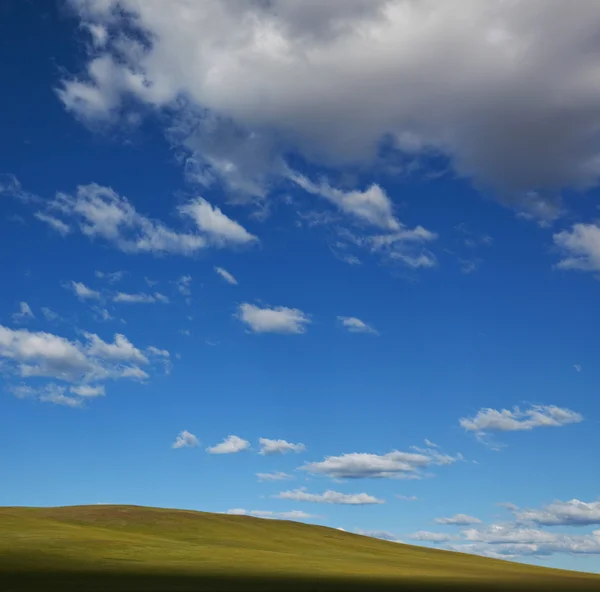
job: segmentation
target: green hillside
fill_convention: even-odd
[[[0,590],[291,590],[361,590],[433,588],[466,590],[491,589],[529,589],[600,590],[600,576],[527,566],[509,562],[389,542],[322,527],[292,522],[188,511],[129,506],[97,505],[53,508],[0,508]]]

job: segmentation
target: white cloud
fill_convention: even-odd
[[[417,453],[402,452],[395,450],[381,455],[366,453],[350,453],[339,456],[331,456],[320,462],[308,463],[300,468],[312,474],[321,474],[335,479],[374,478],[421,479],[421,470],[434,465],[452,464],[457,458],[427,450]]]
[[[234,276],[222,267],[215,267],[215,272],[221,276],[224,280],[230,284],[235,285],[239,284],[238,283]]]
[[[246,440],[234,435],[229,435],[223,442],[211,447],[207,448],[207,452],[214,454],[226,454],[237,453],[247,449],[250,447],[250,443]]]
[[[91,289],[81,282],[72,281],[66,286],[73,290],[77,297],[82,300],[98,300],[102,298],[100,292]]]
[[[262,518],[288,520],[298,520],[319,518],[319,516],[312,515],[302,511],[295,510],[284,512],[279,512],[256,510],[248,510],[240,508],[235,508],[227,511],[226,513],[232,515],[244,515]]]
[[[102,385],[92,386],[94,385],[81,384],[83,385],[72,386],[68,389],[73,393],[81,397],[88,397],[105,396],[105,387]]]
[[[380,185],[374,184],[364,191],[344,191],[335,188],[324,182],[318,185],[313,183],[302,175],[290,172],[288,177],[306,191],[313,194],[318,194],[333,203],[343,211],[363,221],[388,231],[398,231],[402,227],[393,214],[393,206],[392,202]]]
[[[35,398],[40,401],[70,407],[80,407],[84,400],[73,397],[65,396],[66,388],[54,383],[49,383],[45,385],[34,387],[30,385],[22,384],[8,388],[17,398]]]
[[[481,520],[475,517],[464,514],[457,514],[451,517],[436,518],[435,521],[436,523],[446,525],[462,525],[460,526],[475,524],[480,524]]]
[[[22,322],[30,319],[34,319],[35,317],[28,303],[26,302],[20,302],[19,308],[19,312],[14,313],[12,316],[13,322]]]
[[[163,303],[168,303],[169,299],[165,296],[157,292],[153,294],[139,293],[132,294],[128,293],[118,292],[113,298],[113,302],[127,303],[134,304],[139,303],[139,304],[160,302]]]
[[[293,333],[297,334],[306,332],[306,325],[311,323],[310,316],[298,309],[294,309],[280,306],[278,307],[268,307],[262,308],[248,303],[244,303],[238,306],[237,317],[249,327],[254,333]]]
[[[398,494],[395,496],[399,499],[406,501],[417,501],[419,498],[416,496],[409,496]]]
[[[574,369],[578,372],[581,372],[582,370],[582,366],[579,364],[575,364],[573,365]]]
[[[349,332],[356,333],[368,333],[377,335],[378,333],[373,327],[365,323],[359,319],[355,317],[351,317],[337,316],[338,320]]]
[[[36,212],[34,215],[37,219],[47,224],[54,230],[63,236],[65,236],[71,232],[71,227],[67,224],[61,220],[55,217],[45,213],[41,212]]]
[[[424,441],[427,446],[431,448],[438,448],[438,445],[427,439],[424,440]]]
[[[0,367],[5,378],[9,379],[16,375],[25,378],[46,378],[72,383],[71,392],[83,398],[103,394],[104,387],[99,382],[124,378],[143,380],[149,378],[149,374],[137,365],[142,364],[149,368],[153,367],[145,356],[124,335],[116,334],[113,344],[106,342],[95,334],[83,332],[86,342],[74,341],[46,332],[33,332],[26,330],[14,330],[0,325],[0,357],[4,362]],[[63,400],[57,395],[64,395],[66,387],[58,386],[50,393],[37,390],[38,398],[54,396],[58,402]],[[22,384],[24,388],[34,388],[27,384]],[[58,393],[57,388],[63,389]]]
[[[190,256],[201,250],[211,247],[221,248],[244,245],[258,240],[240,225],[223,214],[220,209],[212,206],[202,198],[196,199],[178,209],[184,221],[192,221],[196,227],[195,232],[180,232],[169,228],[160,221],[153,220],[139,213],[126,198],[117,194],[113,189],[93,183],[78,186],[74,195],[59,192],[46,206],[48,211],[66,218],[86,236],[92,239],[101,239],[110,243],[115,247],[127,253],[177,254]]]
[[[108,31],[106,27],[102,25],[98,24],[91,24],[87,23],[86,27],[92,38],[93,45],[97,48],[103,47],[106,43],[108,39]]]
[[[212,244],[217,246],[234,245],[244,245],[257,240],[257,238],[246,231],[241,225],[227,217],[219,208],[210,204],[204,198],[199,198],[179,208],[180,212],[187,215],[194,220],[200,231],[206,234]]]
[[[512,510],[516,518],[521,522],[531,522],[543,526],[583,526],[596,525],[600,524],[600,501],[588,502],[584,502],[577,499],[573,499],[565,502],[557,500],[550,504],[539,509],[526,509],[522,510],[515,507]]]
[[[260,438],[259,443],[261,447],[259,454],[263,455],[282,454],[289,452],[294,452],[299,453],[306,450],[306,446],[301,443],[294,444],[281,439],[277,440],[264,438]]]
[[[274,497],[281,499],[319,503],[349,505],[360,505],[383,504],[384,500],[379,499],[366,493],[350,494],[346,494],[338,492],[332,490],[328,490],[320,494],[310,493],[306,492],[306,487],[294,490],[281,492]]]
[[[438,543],[447,542],[458,537],[447,534],[427,531],[417,531],[417,532],[407,535],[408,539],[426,542]]]
[[[403,0],[355,0],[348,2],[271,1],[179,3],[165,8],[164,3],[133,0],[70,0],[86,27],[110,27],[111,36],[98,35],[84,74],[64,79],[58,93],[65,106],[80,118],[106,120],[128,114],[131,97],[156,111],[175,112],[170,134],[192,153],[196,178],[208,184],[219,177],[234,191],[265,195],[273,176],[285,174],[284,155],[295,151],[310,162],[345,168],[377,164],[383,139],[389,152],[403,154],[388,165],[404,172],[410,162],[433,153],[446,156],[458,175],[474,177],[480,185],[494,186],[501,200],[530,214],[550,220],[563,211],[558,196],[564,186],[586,187],[596,185],[600,169],[598,147],[589,137],[600,121],[600,91],[596,84],[596,31],[600,17],[600,6],[590,1],[574,12],[561,0],[531,3],[469,0],[453,2],[407,2]],[[143,47],[139,40],[142,33],[149,42]]]
[[[582,415],[569,409],[552,406],[535,405],[528,409],[523,411],[516,407],[512,410],[505,409],[499,410],[487,408],[481,409],[473,418],[461,418],[458,423],[467,431],[475,432],[482,435],[491,431],[514,431],[529,430],[539,427],[558,427],[583,421]]]
[[[95,334],[87,333],[83,333],[89,342],[87,350],[90,355],[104,359],[131,363],[136,364],[148,364],[148,358],[128,340],[126,336],[122,334],[115,334],[114,339],[114,343],[107,343]]]
[[[564,230],[553,235],[554,243],[562,254],[562,258],[555,267],[560,269],[596,272],[600,271],[600,227],[596,224],[589,224],[580,223],[573,225],[572,230]]]
[[[288,480],[293,479],[293,476],[281,471],[277,471],[272,473],[255,473],[259,481],[275,481]]]
[[[149,346],[147,349],[148,353],[152,355],[161,357],[165,358],[169,358],[171,353],[167,350],[157,348],[154,346]]]
[[[185,430],[183,430],[177,437],[175,441],[172,445],[172,448],[177,449],[185,447],[195,447],[199,446],[199,441],[197,437],[193,434]]]

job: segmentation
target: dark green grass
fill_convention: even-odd
[[[197,512],[128,506],[79,506],[59,508],[0,508],[0,591],[21,590],[99,591],[236,590],[284,591],[307,590],[541,590],[600,590],[600,576],[548,569],[463,554],[389,542],[322,527],[292,522]]]

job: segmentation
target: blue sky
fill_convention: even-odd
[[[413,5],[397,0],[339,3],[261,3],[173,2],[167,14],[161,1],[72,0],[66,3],[3,2],[0,23],[1,62],[0,223],[2,286],[0,293],[0,421],[2,505],[136,504],[292,518],[380,537],[558,567],[600,572],[599,425],[596,312],[600,268],[598,94],[593,78],[600,10],[594,3],[571,15],[560,1],[537,5],[464,2],[463,22],[441,5]]]

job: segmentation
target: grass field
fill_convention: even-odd
[[[248,517],[132,506],[106,506],[96,505],[53,508],[0,508],[0,590],[120,591],[213,590],[369,590],[449,589],[456,590],[600,590],[600,576],[535,567],[469,555],[389,542],[313,525]]]

